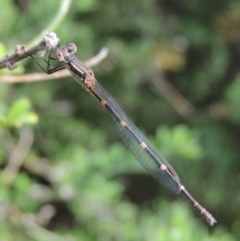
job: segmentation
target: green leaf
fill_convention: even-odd
[[[173,156],[177,156],[190,160],[195,160],[201,158],[202,154],[202,149],[198,142],[198,141],[197,137],[193,131],[186,126],[182,125],[179,125],[171,129],[169,127],[165,126],[162,127],[158,129],[156,138],[159,145],[164,156],[169,157]]]
[[[26,194],[26,193],[29,189],[32,184],[32,180],[25,174],[23,173],[19,173],[17,176],[16,181],[14,183],[14,187],[20,192],[18,193],[22,193]]]
[[[229,85],[225,93],[225,99],[227,103],[228,111],[230,118],[238,123],[239,123],[240,119],[240,103],[239,99],[240,93],[240,75],[237,75],[233,82]]]
[[[25,124],[34,124],[38,122],[38,117],[35,113],[31,112],[26,112],[28,113],[22,113],[22,115],[19,115],[17,119],[14,120],[13,124],[14,126],[19,128],[20,127]]]
[[[90,11],[94,9],[96,5],[96,0],[81,0],[83,1],[78,1],[77,4],[81,12],[86,12]]]
[[[6,50],[5,46],[1,41],[0,44],[0,56],[2,56],[6,55]]]
[[[30,110],[31,104],[29,100],[25,98],[23,98],[18,100],[12,105],[12,106],[9,111],[7,116],[8,124],[9,126],[20,127],[25,124],[33,124],[37,123],[38,119],[38,116],[33,112],[28,111]]]
[[[2,128],[3,129],[6,125],[7,122],[6,117],[2,116],[0,116],[0,128]]]
[[[8,119],[14,119],[16,118],[24,112],[28,111],[31,105],[28,99],[24,98],[17,100],[11,107],[8,113]]]

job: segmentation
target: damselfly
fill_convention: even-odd
[[[197,212],[209,225],[213,226],[216,222],[215,218],[203,207],[197,202],[181,183],[177,174],[168,162],[164,159],[147,139],[127,117],[115,101],[110,95],[98,82],[95,78],[93,72],[74,56],[77,50],[76,44],[71,43],[65,46],[57,48],[54,60],[60,61],[60,65],[56,67],[50,67],[49,60],[48,61],[48,66],[47,73],[51,74],[61,69],[66,68],[71,72],[76,81],[82,85],[84,89],[94,96],[106,110],[110,117],[114,126],[128,148],[144,168],[160,183],[175,194],[182,193],[188,200]]]

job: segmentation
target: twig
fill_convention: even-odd
[[[108,48],[105,47],[101,49],[99,53],[95,56],[94,56],[88,60],[86,62],[85,60],[85,64],[89,67],[92,67],[98,65],[101,61],[107,57],[109,50],[108,52]]]
[[[31,82],[46,81],[50,80],[63,78],[71,75],[69,71],[65,69],[64,69],[49,75],[48,75],[44,73],[35,73],[31,74],[19,75],[13,76],[15,75],[7,76],[0,76],[0,82],[15,83]],[[103,48],[97,55],[93,57],[86,61],[85,60],[85,64],[89,67],[92,67],[98,64],[106,58],[108,54],[108,50],[107,48]]]
[[[59,178],[58,173],[56,170],[56,167],[55,167],[49,163],[52,163],[51,160],[46,159],[46,158],[37,157],[35,158],[26,158],[26,160],[24,163],[24,167],[32,173],[36,175],[40,176],[45,179],[51,183],[57,183],[59,182]]]
[[[19,170],[22,165],[25,158],[25,157],[29,151],[33,141],[33,133],[31,129],[29,128],[24,128],[20,133],[20,139],[17,145],[10,155],[8,163],[4,170],[3,170],[2,174],[4,178],[4,179],[8,185],[11,185],[14,180],[16,177]]]
[[[12,205],[10,202],[6,201],[1,203],[1,222],[6,222],[9,226],[13,228],[9,229],[12,231],[21,229],[21,233],[25,238],[25,240],[29,238],[29,239],[40,240],[39,237],[41,237],[41,240],[62,241],[70,240],[72,241],[76,241],[75,237],[68,235],[61,235],[42,227],[37,223],[38,219],[38,214],[36,213],[25,213],[18,209],[17,205]],[[11,240],[21,240],[23,239],[19,239],[19,232],[12,232],[10,236],[11,236]],[[50,209],[51,214],[55,215],[54,214],[54,209],[52,212]],[[49,208],[48,207],[48,210],[44,210],[49,212]],[[6,240],[1,238],[1,241]],[[9,230],[5,231],[9,233]],[[46,214],[49,215],[49,213]]]
[[[71,75],[67,69],[64,69],[59,71],[52,73],[54,74],[49,75],[45,73],[37,73],[18,75],[0,76],[0,82],[15,83],[29,83],[33,82],[46,81],[50,80],[63,78]]]
[[[41,32],[41,33],[32,40],[30,42],[28,45],[29,46],[31,46],[37,43],[46,32],[53,31],[59,26],[62,20],[63,20],[67,13],[70,7],[72,0],[63,0],[58,2],[61,2],[60,6],[56,15],[53,19]]]
[[[153,78],[151,78],[151,82],[153,86],[153,90],[158,93],[161,93],[169,102],[180,115],[186,119],[192,118],[192,117],[196,116],[197,111],[196,110],[192,104],[186,100],[182,94],[174,87],[162,73],[157,73],[157,71],[156,70],[152,70]]]
[[[7,68],[11,70],[15,69],[17,67],[16,63],[26,58],[30,57],[30,55],[36,55],[40,56],[44,55],[45,51],[45,50],[50,49],[56,47],[59,41],[56,34],[52,32],[46,34],[45,35],[41,41],[35,45],[27,49],[24,45],[17,45],[15,49],[15,53],[9,56],[0,59],[0,69]]]

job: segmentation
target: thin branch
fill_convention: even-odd
[[[0,59],[0,69],[9,68],[7,69],[12,70],[17,67],[16,63],[26,58],[30,57],[30,55],[36,55],[40,56],[44,55],[45,51],[52,48],[56,47],[59,41],[56,34],[52,32],[45,34],[43,38],[40,42],[33,46],[29,48],[26,48],[25,45],[17,45],[15,49],[15,53],[9,56],[8,55]]]
[[[157,93],[161,93],[165,98],[173,107],[180,115],[186,119],[192,118],[192,117],[196,116],[197,111],[196,110],[192,104],[178,91],[162,73],[157,72],[157,70],[152,70],[153,78],[151,78],[151,82],[153,86],[153,90]]]
[[[59,71],[52,73],[54,74],[49,75],[45,73],[36,73],[19,75],[1,76],[0,77],[0,82],[15,83],[28,83],[44,81],[48,81],[50,80],[63,78],[71,75],[69,71],[66,69],[64,69]]]
[[[12,152],[9,158],[8,164],[7,165],[3,171],[2,174],[4,178],[8,185],[11,185],[16,177],[22,165],[24,160],[32,145],[33,141],[33,133],[31,129],[29,128],[24,128],[20,133],[20,139],[14,150]]]
[[[71,4],[72,0],[62,0],[61,3],[61,4],[56,15],[50,23],[46,26],[44,30],[40,31],[42,32],[32,40],[31,41],[28,45],[30,46],[36,44],[43,35],[50,31],[55,31],[55,30],[60,24],[68,12],[69,9]]]
[[[36,213],[25,213],[18,209],[17,205],[13,205],[9,202],[7,200],[1,204],[1,222],[6,222],[9,226],[14,228],[10,230],[16,230],[20,229],[21,230],[21,234],[25,237],[25,241],[28,238],[36,240],[40,240],[39,237],[41,237],[41,240],[62,241],[69,240],[74,241],[78,240],[74,237],[69,235],[61,235],[47,229],[41,226],[37,223],[38,219],[38,214]],[[19,239],[19,232],[12,232],[12,235],[10,235],[11,239],[9,240],[21,240],[23,239]],[[55,210],[50,210],[49,206],[46,211],[50,211],[51,213],[47,213],[47,215],[51,215],[52,214],[54,215]],[[7,240],[2,238],[1,238],[1,240]]]
[[[27,82],[32,83],[30,82],[46,81],[50,80],[63,78],[66,77],[71,76],[70,72],[66,69],[64,69],[49,75],[45,73],[35,73],[31,74],[19,75],[13,76],[15,75],[7,76],[0,76],[0,82],[15,83],[20,83]],[[85,60],[85,64],[89,67],[92,67],[98,64],[106,58],[108,54],[108,49],[106,48],[102,48],[99,53],[95,56],[86,61]]]
[[[59,178],[57,170],[56,170],[57,168],[52,165],[51,166],[52,161],[45,158],[38,157],[34,158],[31,157],[31,160],[30,158],[26,158],[26,160],[24,163],[24,167],[32,173],[41,177],[47,180],[51,183],[59,183]]]
[[[85,61],[86,66],[91,67],[98,65],[103,60],[107,57],[109,51],[108,48],[104,47],[105,48],[102,48],[98,54],[89,59],[90,60]]]

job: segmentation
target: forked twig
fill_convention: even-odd
[[[0,69],[9,68],[7,69],[12,70],[17,67],[16,63],[20,61],[33,55],[43,56],[46,50],[49,49],[56,47],[59,42],[59,40],[54,32],[50,32],[50,33],[45,34],[43,38],[40,42],[33,46],[29,48],[26,48],[25,45],[17,45],[15,49],[15,53],[9,56],[8,55],[0,59]]]
[[[45,73],[37,73],[18,75],[12,75],[0,76],[0,82],[15,83],[24,83],[29,82],[29,83],[33,82],[46,81],[50,80],[63,78],[69,76],[71,76],[70,72],[66,69],[64,69],[49,75]],[[107,57],[108,53],[108,49],[105,47],[106,48],[102,48],[99,53],[86,61],[85,62],[86,66],[91,67],[92,67],[97,65]]]

